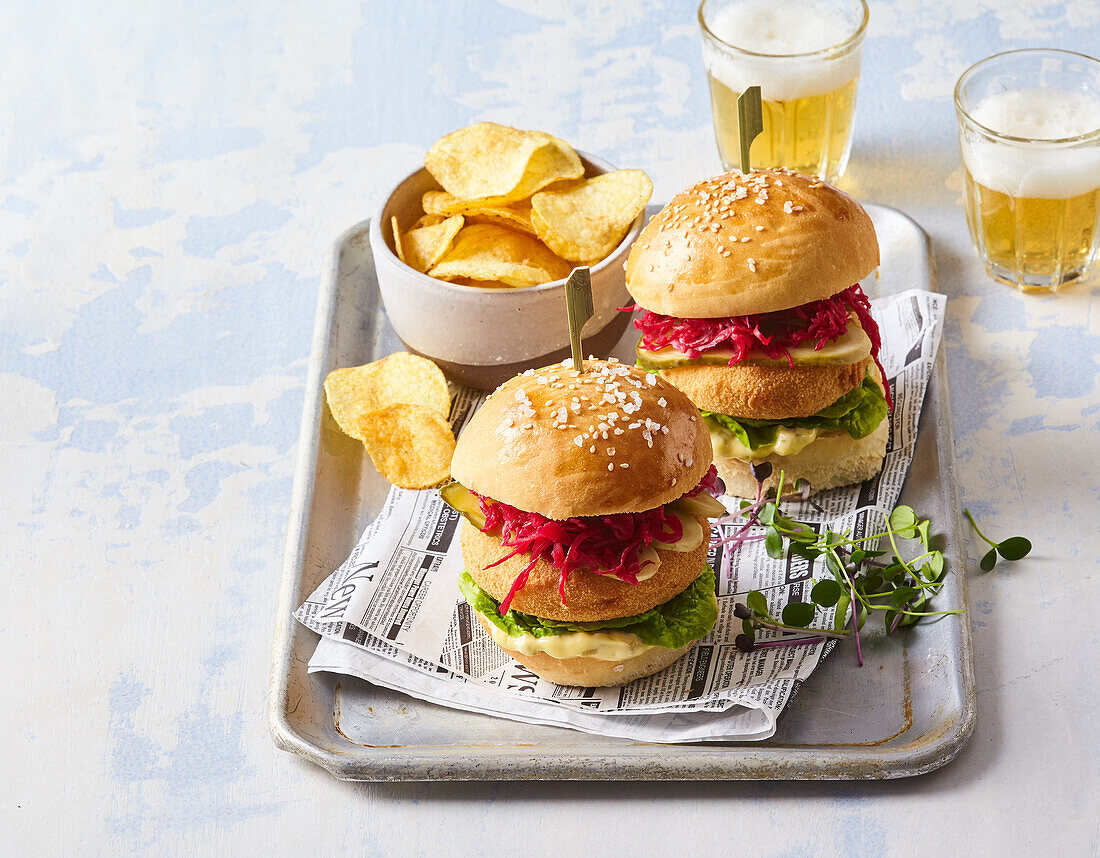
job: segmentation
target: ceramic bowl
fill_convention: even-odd
[[[426,169],[419,169],[400,182],[372,218],[369,235],[382,302],[397,336],[408,350],[434,360],[455,383],[489,391],[520,371],[568,358],[570,351],[563,279],[521,289],[483,288],[454,284],[427,276],[400,261],[395,252],[390,225],[393,214],[406,229],[422,214],[421,198],[425,191],[441,189]],[[643,226],[644,211],[612,254],[591,268],[594,314],[584,329],[584,355],[606,356],[621,337],[631,316],[616,309],[632,302],[625,288],[624,265],[628,251]],[[588,177],[616,169],[611,164],[579,152]]]

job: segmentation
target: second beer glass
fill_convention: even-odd
[[[961,76],[955,92],[964,185],[964,203],[971,234],[988,272],[996,279],[1025,291],[1055,291],[1063,284],[1085,277],[1100,245],[1100,60],[1061,50],[1033,49],[1008,52],[980,61]]]
[[[784,167],[833,182],[844,172],[850,152],[862,43],[869,15],[865,0],[795,0],[779,3],[769,0],[704,0],[699,9],[704,59],[710,90],[715,132],[720,156],[727,170],[740,167],[736,101],[739,94],[751,85],[761,85],[764,131],[753,144],[750,153],[752,167]]]

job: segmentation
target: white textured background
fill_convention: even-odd
[[[616,854],[675,854],[717,843],[736,855],[1095,854],[1100,850],[1100,745],[1096,737],[1098,494],[1100,479],[1100,330],[1094,284],[1051,299],[1023,297],[986,280],[971,251],[961,209],[951,87],[968,64],[1002,49],[1044,45],[1100,54],[1100,2],[872,1],[852,163],[842,185],[862,199],[903,208],[933,236],[941,288],[951,297],[946,337],[962,498],[999,537],[1022,531],[1036,543],[1032,558],[988,575],[970,574],[979,694],[978,727],[969,747],[946,769],[914,780],[876,784],[647,784],[348,785],[273,749],[264,712],[277,581],[316,294],[336,235],[373,211],[383,190],[441,134],[482,118],[551,131],[618,164],[648,170],[659,203],[693,180],[718,171],[692,2],[597,2],[41,3],[0,0],[0,556],[7,610],[1,623],[0,850],[8,854],[562,854],[610,841]]]

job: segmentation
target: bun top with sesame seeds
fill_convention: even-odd
[[[719,318],[777,311],[823,299],[850,287],[879,265],[879,247],[869,216],[854,199],[819,179],[783,170],[762,170],[743,175],[734,171],[702,181],[680,193],[651,220],[632,247],[626,266],[627,289],[638,304],[651,312],[684,318]]]
[[[505,382],[482,404],[461,433],[451,464],[452,477],[470,490],[525,511],[538,513],[551,519],[645,511],[669,503],[697,486],[712,464],[711,438],[695,406],[679,389],[655,375],[617,361],[585,360],[583,373],[577,373],[570,361],[526,372]]]

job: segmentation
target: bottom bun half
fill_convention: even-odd
[[[544,679],[559,685],[585,687],[597,687],[620,686],[661,671],[685,655],[696,642],[692,641],[681,648],[673,649],[657,646],[649,648],[637,656],[620,660],[605,660],[589,657],[556,658],[545,653],[526,654],[501,646],[500,648],[513,659]],[[479,614],[474,614],[487,633],[492,634],[488,621]]]
[[[861,439],[852,439],[845,431],[821,436],[795,455],[770,455],[760,461],[772,463],[773,473],[764,483],[765,489],[777,487],[780,471],[784,471],[784,486],[793,488],[798,479],[808,479],[813,493],[830,488],[860,483],[878,474],[882,467],[889,431],[889,419],[884,419],[872,433]],[[757,483],[751,472],[750,463],[740,459],[715,457],[714,464],[725,485],[726,494],[754,499],[757,494]]]

